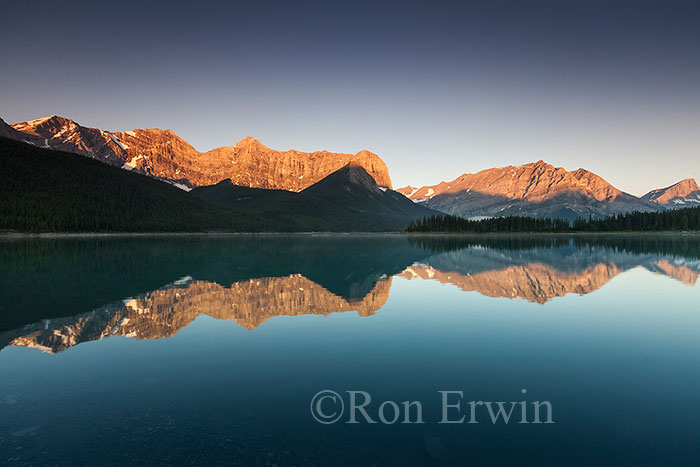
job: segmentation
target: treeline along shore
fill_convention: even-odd
[[[696,207],[660,212],[634,212],[616,215],[600,219],[578,219],[572,223],[562,219],[538,218],[514,216],[473,220],[446,214],[438,214],[411,221],[406,232],[453,232],[476,233],[509,232],[648,232],[675,231],[700,231],[700,207]]]

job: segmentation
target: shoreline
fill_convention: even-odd
[[[63,238],[88,238],[171,237],[225,237],[248,236],[383,236],[428,237],[481,237],[492,236],[497,237],[520,236],[574,237],[585,236],[666,236],[700,237],[700,231],[618,231],[616,232],[486,232],[482,233],[466,232],[462,233],[458,232],[48,232],[36,233],[14,232],[0,232],[0,240],[36,238],[40,239]]]

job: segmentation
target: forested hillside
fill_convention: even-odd
[[[250,214],[221,208],[170,185],[139,174],[126,171],[79,155],[40,148],[5,138],[0,138],[0,170],[5,176],[0,188],[0,231],[46,232],[186,232],[219,230],[234,231],[257,231],[277,227],[271,223]]]
[[[130,171],[111,166],[82,155],[41,148],[6,138],[0,138],[0,169],[7,179],[0,187],[0,232],[218,232],[403,231],[410,221],[434,212],[409,201],[404,196],[378,185],[365,169],[359,166],[342,168],[301,193],[233,186],[229,180],[207,187],[200,187],[188,193],[167,183]]]

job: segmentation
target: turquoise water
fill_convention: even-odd
[[[422,237],[336,236],[151,237],[0,240],[0,462],[9,465],[279,465],[695,465],[699,462],[700,324],[700,237]],[[335,424],[319,424],[310,411],[312,399],[321,390],[333,390],[343,399],[345,411]],[[378,415],[382,401],[419,401],[423,423],[383,424]],[[509,423],[493,419],[485,405],[476,406],[475,423],[470,423],[469,401],[527,403],[526,424],[517,404]],[[363,391],[372,398],[366,409],[372,424],[355,409],[357,424],[349,424],[350,391]],[[462,405],[448,410],[450,422],[466,415],[465,423],[444,423],[441,391],[463,391],[448,400]],[[550,402],[552,423],[533,423],[533,401]],[[323,414],[339,412],[331,400],[325,400]]]

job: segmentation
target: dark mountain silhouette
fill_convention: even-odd
[[[381,231],[401,230],[412,220],[436,213],[412,202],[399,193],[378,185],[362,166],[349,164],[313,185],[298,193],[280,190],[267,190],[236,186],[229,179],[212,186],[195,188],[191,193],[218,205],[253,213],[294,225],[314,225],[313,230],[326,230],[323,226],[331,225],[337,227],[347,226],[349,230]],[[352,226],[362,226],[359,228],[349,228]]]
[[[173,186],[136,173],[128,172],[76,154],[40,148],[31,145],[0,137],[0,170],[7,175],[5,182],[0,185],[0,231],[49,232],[83,231],[102,232],[185,232],[213,230],[257,231],[265,229],[268,222],[253,215],[220,208]]]
[[[190,193],[141,174],[120,169],[76,154],[40,148],[0,136],[0,167],[9,177],[0,187],[0,231],[47,232],[194,232],[219,231],[237,232],[284,231],[400,231],[406,228],[410,220],[430,214],[430,210],[416,205],[401,195],[378,185],[362,166],[349,166],[340,170],[310,189],[298,193],[281,190],[268,190],[234,186],[228,181]]]

